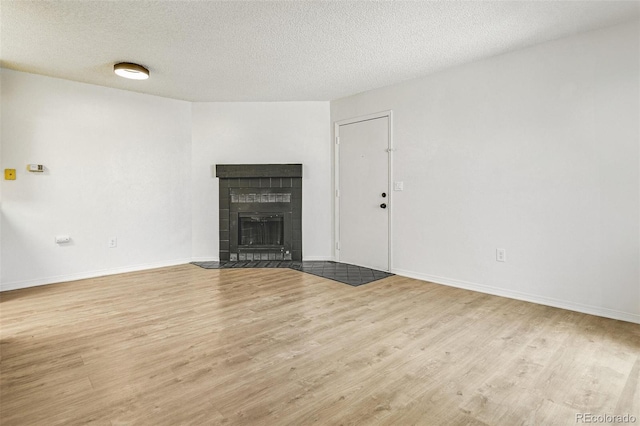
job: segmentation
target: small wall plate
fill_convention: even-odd
[[[5,180],[16,180],[16,170],[14,169],[5,169],[4,172]]]
[[[44,172],[44,166],[40,164],[28,164],[27,166],[27,170],[30,172],[37,172],[41,173]]]

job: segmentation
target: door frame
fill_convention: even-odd
[[[340,199],[338,191],[340,187],[340,150],[339,148],[340,126],[387,117],[388,121],[388,146],[387,150],[388,154],[388,211],[388,269],[389,273],[393,268],[392,257],[393,206],[394,206],[392,193],[393,165],[393,110],[387,110],[360,116],[334,122],[334,218],[334,242],[333,247],[334,259],[339,262],[340,260],[340,251],[338,247],[340,239]]]

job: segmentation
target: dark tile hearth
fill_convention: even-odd
[[[207,269],[257,268],[287,268],[296,270],[329,279],[353,286],[357,286],[365,284],[394,275],[390,273],[353,265],[329,261],[219,261],[211,261],[207,262],[191,262],[195,265]]]

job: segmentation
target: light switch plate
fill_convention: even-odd
[[[394,191],[403,191],[403,181],[396,181],[398,182],[394,182]]]
[[[14,169],[5,169],[4,174],[5,176],[5,180],[16,180],[16,170]]]

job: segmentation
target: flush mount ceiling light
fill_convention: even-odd
[[[118,63],[114,65],[114,72],[119,76],[130,79],[139,80],[144,80],[149,78],[149,70],[143,66],[133,63],[122,62],[124,63]]]

